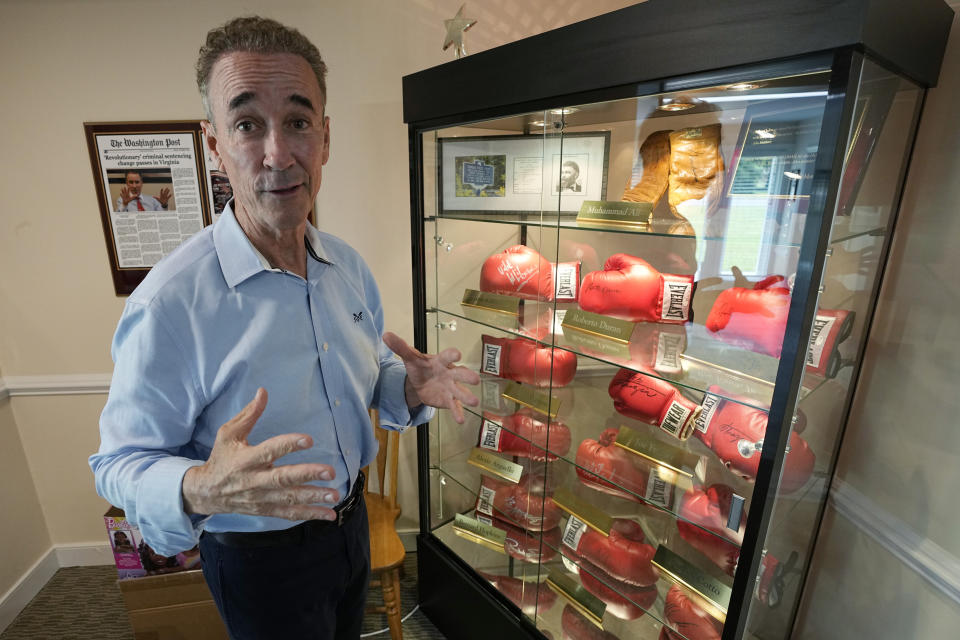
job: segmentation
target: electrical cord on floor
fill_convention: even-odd
[[[360,638],[365,638],[381,634],[389,631],[389,626],[380,630],[363,634],[361,634]],[[418,603],[408,614],[401,619],[401,623],[405,622],[409,618],[419,609],[420,605]]]

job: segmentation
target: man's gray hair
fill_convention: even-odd
[[[315,45],[296,29],[288,27],[274,20],[257,16],[236,18],[208,32],[205,44],[201,47],[196,65],[196,78],[207,120],[213,121],[208,95],[210,75],[215,64],[221,56],[237,51],[265,54],[287,53],[301,56],[307,61],[316,76],[320,89],[322,100],[326,103],[326,79],[327,67]]]

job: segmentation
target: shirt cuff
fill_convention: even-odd
[[[169,457],[156,461],[141,476],[136,500],[137,508],[137,524],[145,540],[155,552],[167,556],[191,549],[198,544],[202,522],[205,518],[196,522],[185,512],[182,497],[182,484],[184,475],[189,468],[202,465],[204,461],[175,457]]]
[[[379,402],[380,420],[381,424],[398,429],[402,429],[409,426],[422,424],[429,421],[434,416],[435,408],[424,405],[412,409],[407,405],[405,391],[406,371],[403,366],[385,367],[381,372]]]

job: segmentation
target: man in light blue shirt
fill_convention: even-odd
[[[90,460],[99,493],[123,510],[156,551],[167,556],[200,543],[205,576],[232,638],[358,638],[369,569],[369,546],[360,470],[374,458],[377,446],[367,413],[369,407],[379,408],[383,425],[396,428],[428,421],[435,407],[447,407],[463,422],[462,404],[477,405],[477,399],[462,385],[478,383],[478,374],[453,364],[461,355],[451,348],[435,356],[421,354],[385,329],[377,285],[362,258],[344,242],[307,223],[329,154],[329,118],[325,116],[325,65],[315,47],[302,35],[271,20],[243,17],[210,32],[197,65],[198,82],[209,120],[203,124],[212,156],[229,177],[235,193],[220,219],[156,265],[127,302],[112,345],[115,368],[109,397],[101,418],[101,448]]]
[[[115,205],[115,211],[120,212],[153,211],[166,211],[171,193],[170,188],[161,188],[157,198],[142,193],[143,181],[141,172],[136,171],[128,171],[125,176],[125,181]]]

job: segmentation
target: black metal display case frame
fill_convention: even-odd
[[[814,316],[831,226],[855,106],[852,100],[864,61],[869,60],[926,87],[935,85],[953,13],[941,0],[867,0],[791,2],[783,0],[712,2],[708,0],[653,0],[404,77],[404,118],[409,127],[415,345],[427,349],[427,312],[422,133],[435,129],[535,110],[732,83],[756,77],[783,77],[830,70],[830,79],[807,221],[803,234],[782,356],[770,407],[766,442],[777,446],[764,446],[723,635],[724,640],[744,637],[753,584],[761,563],[762,537],[769,524],[773,502],[769,497],[780,476],[789,434],[789,423],[803,372],[806,343]],[[420,527],[418,542],[421,602],[426,613],[445,634],[454,638],[543,637],[515,606],[480,577],[430,532],[429,434],[426,426],[418,432]],[[889,219],[880,265],[883,270],[896,211]],[[855,387],[855,379],[843,404],[844,423]],[[867,330],[856,350],[862,355]],[[881,280],[877,277],[872,294],[874,300]],[[905,175],[901,172],[897,200]]]

